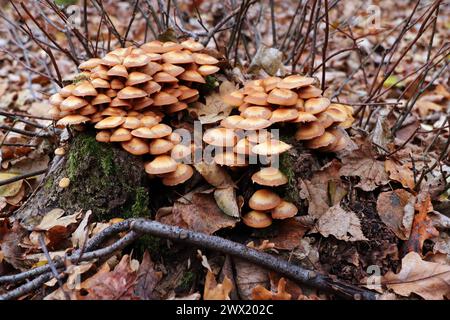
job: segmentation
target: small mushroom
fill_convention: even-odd
[[[279,82],[278,82],[277,86],[278,88],[287,89],[294,89],[311,85],[315,82],[314,78],[301,76],[302,75],[292,75],[284,78]]]
[[[278,206],[271,210],[271,215],[273,219],[282,219],[291,218],[295,216],[298,212],[298,210],[296,206],[292,203],[284,200],[282,200],[280,204]]]
[[[336,137],[332,134],[326,131],[320,136],[306,142],[307,147],[312,149],[316,149],[328,146],[332,144],[336,141]]]
[[[234,91],[228,94],[223,97],[223,101],[228,105],[233,106],[239,106],[243,104],[244,102],[244,96],[243,92],[239,91]]]
[[[295,135],[296,140],[309,140],[320,136],[325,132],[325,128],[318,123],[316,122],[310,122],[308,123],[299,125]]]
[[[267,156],[282,153],[290,149],[292,146],[282,141],[274,139],[271,139],[256,145],[252,148],[252,152],[256,154]]]
[[[80,115],[67,115],[59,120],[57,123],[58,126],[64,126],[75,125],[79,124],[84,123],[90,120],[88,117]]]
[[[253,182],[258,184],[261,185],[273,187],[283,185],[287,183],[288,181],[287,177],[277,168],[273,167],[266,167],[268,168],[263,168],[259,171],[253,174],[251,178]]]
[[[158,155],[163,154],[168,152],[174,147],[173,143],[165,139],[159,138],[152,140],[149,145],[149,153],[153,155]]]
[[[125,119],[125,117],[121,116],[110,116],[106,118],[97,123],[96,122],[95,128],[98,129],[110,129],[115,128],[120,126],[124,123]]]
[[[127,80],[125,84],[127,86],[132,86],[144,83],[148,81],[152,80],[152,77],[149,75],[141,72],[133,71],[128,76]]]
[[[60,107],[61,111],[73,111],[81,108],[87,105],[88,103],[87,101],[82,98],[74,96],[70,96],[64,100],[61,104]]]
[[[266,119],[266,120],[270,119],[272,115],[272,111],[268,107],[256,106],[251,106],[247,108],[242,112],[241,111],[241,116],[245,118],[257,118]]]
[[[304,110],[312,114],[317,114],[327,109],[330,104],[330,100],[326,98],[322,97],[320,98],[313,98],[306,100],[304,106]]]
[[[148,95],[147,92],[141,89],[135,87],[127,86],[118,92],[117,97],[118,98],[123,100],[134,99],[145,97]]]
[[[136,155],[141,155],[148,154],[149,150],[148,144],[143,140],[139,138],[135,137],[134,136],[131,140],[124,142],[121,143],[122,147],[128,152],[131,154]]]
[[[269,227],[272,223],[272,219],[270,215],[264,212],[254,210],[247,213],[242,216],[242,220],[244,223],[246,225],[253,228],[264,228]]]
[[[122,128],[117,128],[112,134],[110,138],[110,142],[123,142],[131,140],[133,137],[128,129],[123,128],[121,127]]]
[[[179,165],[178,163],[176,170],[163,176],[162,183],[167,186],[174,186],[185,182],[191,178],[194,172],[192,167],[191,166],[186,164],[180,163]]]
[[[261,189],[259,190],[258,190],[250,197],[249,202],[249,207],[254,210],[258,210],[263,211],[270,210],[276,207],[280,204],[282,200],[281,199],[277,194],[267,189]]]
[[[288,89],[284,89],[276,88],[271,91],[268,96],[267,101],[272,104],[284,106],[291,106],[295,105],[298,99],[298,97],[296,93]]]
[[[212,128],[214,129],[209,129],[204,133],[203,137],[203,141],[207,143],[208,144],[221,147],[233,147],[236,143],[237,141],[237,137],[233,129],[223,128]]]
[[[146,163],[145,166],[145,171],[149,174],[163,174],[173,172],[177,169],[177,162],[169,156],[167,155],[160,155],[156,157],[151,161]]]
[[[98,131],[98,133],[96,135],[96,139],[98,142],[102,142],[106,143],[110,142],[111,133],[109,131],[105,130],[100,130],[102,131]]]

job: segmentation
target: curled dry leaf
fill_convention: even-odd
[[[66,227],[72,224],[76,223],[82,212],[78,212],[67,216],[63,216],[65,210],[58,208],[56,208],[45,214],[43,218],[39,224],[34,228],[37,231],[47,231],[56,226],[61,226]]]
[[[220,209],[226,214],[232,217],[236,218],[240,218],[240,212],[238,203],[236,195],[235,188],[233,187],[228,187],[226,188],[217,188],[214,192],[214,197],[217,204]]]
[[[309,180],[303,180],[301,184],[300,196],[303,198],[308,200],[308,214],[314,218],[318,218],[328,210],[332,206],[339,203],[344,196],[346,195],[347,191],[340,178],[339,173],[341,166],[340,162],[337,160],[333,160],[318,171],[314,173],[313,177]]]
[[[134,290],[134,294],[138,297],[143,300],[154,300],[160,298],[155,290],[156,286],[159,282],[162,279],[163,275],[161,271],[156,271],[154,262],[152,261],[149,252],[145,251],[140,265],[137,274],[137,279],[136,284]]]
[[[389,271],[383,278],[381,282],[396,293],[403,296],[409,296],[414,293],[428,300],[437,300],[446,298],[450,298],[450,266],[438,263],[423,261],[420,255],[414,252],[409,252],[402,260],[402,265],[401,270],[397,275]]]
[[[229,174],[228,174],[224,168],[214,163],[199,162],[194,164],[194,166],[196,169],[208,183],[217,188],[226,188],[235,185]]]
[[[208,271],[206,276],[204,289],[203,300],[230,300],[229,294],[233,288],[232,282],[229,278],[225,276],[223,282],[218,284],[213,273]]]
[[[360,177],[360,182],[355,186],[365,191],[374,191],[378,186],[386,184],[389,182],[389,178],[385,170],[383,161],[379,161],[369,142],[365,141],[359,148],[358,150],[347,153],[342,159],[343,164],[338,174],[342,176]]]
[[[92,210],[88,210],[85,214],[83,219],[78,226],[76,230],[72,233],[71,240],[73,246],[76,247],[82,247],[86,241],[88,236],[88,223],[90,218],[92,214]]]
[[[301,240],[305,234],[309,230],[299,219],[295,218],[289,218],[281,221],[278,225],[278,235],[270,239],[276,249],[288,250],[292,250],[299,246]]]
[[[418,200],[415,207],[418,212],[415,216],[413,222],[411,233],[407,243],[407,251],[413,251],[418,253],[422,253],[423,244],[425,240],[433,238],[439,236],[438,230],[433,226],[433,222],[427,214],[433,210],[431,202],[431,198],[429,194],[424,195],[422,194],[418,196]]]
[[[406,164],[402,165],[389,159],[385,161],[385,169],[391,179],[397,181],[401,183],[403,187],[413,190],[415,186],[414,175],[411,169],[411,164]]]
[[[252,295],[252,299],[255,300],[291,300],[292,295],[287,292],[286,291],[286,281],[284,278],[280,278],[277,287],[276,292],[267,290],[266,288],[260,285],[257,285],[253,290]]]
[[[354,212],[345,210],[338,205],[335,205],[328,210],[325,214],[321,216],[317,222],[316,228],[323,236],[327,237],[332,234],[335,237],[340,240],[349,241],[361,241],[368,240],[364,235],[361,229],[361,224],[359,219]]]
[[[1,186],[0,187],[0,197],[12,197],[19,193],[23,183],[23,179],[15,182]],[[0,175],[0,180],[4,180],[8,179],[13,178],[19,175],[18,173],[13,173],[1,172]]]
[[[377,202],[377,211],[382,221],[386,224],[388,228],[392,230],[399,239],[403,240],[407,240],[410,235],[414,214],[414,206],[416,199],[413,195],[403,189],[395,190],[394,191],[384,192],[379,195]]]

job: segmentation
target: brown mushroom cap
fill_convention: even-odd
[[[110,80],[110,78],[107,73],[109,69],[107,68],[109,67],[102,65],[100,65],[96,67],[91,71],[90,79],[94,79],[99,78],[106,80]]]
[[[152,140],[149,145],[149,153],[153,155],[157,155],[166,153],[170,151],[174,146],[175,145],[171,142],[165,139],[159,138]]]
[[[106,80],[100,78],[96,78],[96,79],[91,80],[91,83],[94,88],[99,89],[109,89],[110,87],[110,83]]]
[[[79,109],[78,110],[78,114],[85,116],[94,114],[99,110],[96,107],[90,104],[87,105]]]
[[[284,89],[276,88],[271,91],[268,96],[267,101],[272,104],[280,105],[285,106],[291,106],[296,104],[298,98],[296,93],[288,89]]]
[[[121,80],[117,78],[116,78],[112,80],[111,81],[110,83],[111,89],[118,90],[122,89],[126,86],[125,85],[122,80]]]
[[[268,77],[264,79],[263,80],[263,86],[266,92],[269,92],[277,87],[277,85],[281,80],[281,78],[277,77]]]
[[[178,79],[172,75],[166,72],[162,71],[153,75],[154,80],[159,83],[167,83],[178,82]]]
[[[313,114],[317,114],[327,109],[330,104],[330,100],[326,98],[323,97],[319,98],[312,98],[305,101],[304,108],[305,111]]]
[[[344,105],[336,104],[330,104],[330,106],[323,112],[325,112],[332,118],[334,122],[342,122],[346,121],[349,117],[348,112],[345,106]]]
[[[80,115],[67,115],[59,120],[57,123],[58,126],[63,126],[74,125],[84,123],[90,120],[88,117]]]
[[[206,83],[206,81],[203,77],[198,71],[194,70],[186,70],[186,71],[182,73],[179,77],[179,79],[186,81],[188,81],[200,83]]]
[[[246,161],[245,156],[241,155],[242,154],[237,154],[231,151],[223,151],[221,152],[217,152],[214,157],[214,162],[217,164],[224,166],[234,167],[245,166],[247,165]]]
[[[277,194],[267,189],[261,189],[259,190],[258,190],[250,197],[249,202],[249,207],[254,210],[259,210],[263,211],[270,210],[274,208],[280,204],[282,200],[281,199]]]
[[[110,142],[122,142],[131,140],[133,138],[129,130],[121,127],[122,128],[117,128],[112,134],[110,137]]]
[[[263,129],[268,127],[273,123],[270,121],[265,119],[259,118],[245,118],[236,125],[238,129],[249,130],[258,130]]]
[[[64,100],[64,98],[58,93],[51,95],[49,99],[50,104],[54,106],[59,106]]]
[[[126,100],[120,99],[117,97],[115,97],[111,102],[109,106],[112,107],[123,107],[130,108],[131,106],[131,100]]]
[[[215,58],[207,54],[201,53],[194,53],[193,52],[192,57],[194,60],[194,62],[200,65],[214,65],[218,63],[220,61]]]
[[[269,227],[272,223],[272,219],[269,214],[259,211],[250,211],[242,216],[242,221],[248,226],[254,228],[264,228]]]
[[[200,51],[204,49],[204,46],[200,43],[196,41],[193,39],[189,39],[182,42],[181,41],[181,46],[186,49],[192,52]]]
[[[113,67],[122,63],[122,58],[117,55],[113,53],[107,53],[102,59],[101,64],[104,65]]]
[[[167,136],[172,132],[172,128],[169,126],[165,124],[160,123],[150,128],[146,127],[142,127],[134,130],[131,133],[133,136],[141,138],[153,139],[160,138]]]
[[[154,104],[154,100],[148,97],[144,97],[139,99],[133,100],[133,110],[135,111],[139,111],[144,109]]]
[[[297,140],[309,140],[320,136],[325,132],[325,128],[318,123],[316,122],[310,122],[308,123],[299,125],[299,126],[295,134],[296,141]]]
[[[103,131],[98,131],[98,133],[96,135],[96,139],[97,141],[106,143],[110,142],[111,133],[110,132],[106,130],[101,130]]]
[[[284,200],[282,200],[280,204],[278,206],[271,210],[271,215],[273,219],[282,219],[291,218],[295,216],[298,212],[298,210],[296,206],[292,203]]]
[[[182,94],[178,97],[180,100],[184,100],[192,98],[199,95],[199,91],[197,89],[193,89],[185,86],[179,86],[179,88],[177,89],[181,90]]]
[[[300,89],[298,93],[298,97],[302,99],[307,99],[319,97],[321,96],[322,92],[320,89],[312,85],[310,85]]]
[[[156,73],[160,71],[162,71],[163,68],[162,68],[161,64],[154,62],[150,61],[149,63],[142,67],[141,67],[137,69],[141,72],[149,75],[152,76]]]
[[[127,112],[123,110],[120,108],[110,107],[108,107],[99,113],[103,116],[126,116]]]
[[[148,153],[149,149],[148,144],[143,140],[139,138],[133,137],[131,140],[124,142],[121,143],[122,147],[128,152],[131,154],[136,155],[143,155]]]
[[[60,95],[64,98],[66,98],[72,95],[72,91],[75,89],[75,85],[73,83],[62,88],[59,92]]]
[[[183,67],[176,65],[168,63],[164,63],[162,66],[162,71],[171,75],[174,77],[176,77],[183,73],[185,70]]]
[[[219,67],[212,65],[203,65],[199,67],[197,71],[199,71],[197,72],[203,76],[205,76],[217,73],[220,69]]]
[[[243,138],[238,141],[234,147],[234,152],[238,154],[242,154],[247,155],[251,154],[251,149],[254,145],[253,143],[249,142],[247,138]]]
[[[334,122],[333,120],[326,111],[316,114],[317,119],[317,123],[321,125],[322,127],[326,128],[330,127],[333,123]]]
[[[234,131],[233,129],[223,128],[213,128],[206,130],[206,131],[203,136],[203,141],[211,145],[223,147],[225,146],[227,147],[231,147],[235,145],[237,141],[237,136]]]
[[[290,149],[292,146],[282,141],[274,139],[271,139],[256,145],[252,148],[252,152],[256,154],[267,156],[270,155],[279,154],[284,152]]]
[[[227,117],[220,122],[220,126],[225,128],[234,129],[238,128],[237,126],[240,121],[244,120],[244,118],[242,116],[238,115],[233,115]]]
[[[247,138],[250,142],[255,143],[260,143],[264,142],[273,138],[273,137],[272,133],[267,130],[257,130],[259,131],[249,132],[251,133],[247,134]]]
[[[117,97],[118,98],[123,100],[134,99],[145,97],[148,95],[147,92],[141,89],[134,87],[127,86],[118,92]]]
[[[171,157],[175,160],[180,160],[185,158],[191,155],[192,151],[191,147],[190,146],[186,146],[182,144],[178,144],[174,146],[171,151]]]
[[[312,149],[316,149],[328,146],[332,144],[336,141],[336,137],[332,134],[326,131],[320,136],[306,142],[307,147]]]
[[[315,82],[314,78],[301,76],[302,75],[292,75],[286,77],[279,82],[278,82],[277,86],[278,88],[289,89],[293,89],[311,85]]]
[[[130,129],[135,129],[141,126],[141,122],[138,117],[128,115],[125,119],[124,123],[122,125],[123,128]]]
[[[253,174],[251,178],[253,182],[258,184],[261,185],[275,187],[273,186],[278,186],[286,184],[288,181],[287,177],[277,168],[273,167],[265,167],[267,168],[263,168],[259,171]]]
[[[63,111],[73,111],[83,107],[87,105],[88,103],[87,101],[79,97],[71,96],[70,96],[64,100],[60,105],[60,110]]]
[[[80,64],[78,67],[81,70],[90,70],[96,67],[101,64],[102,60],[103,59],[96,58],[92,58]]]
[[[163,174],[173,172],[176,170],[178,165],[176,161],[169,156],[167,155],[160,155],[156,157],[155,158],[155,159],[145,164],[145,171],[149,174]]]
[[[160,91],[162,92],[158,92],[153,96],[152,96],[154,101],[153,104],[155,106],[161,106],[173,104],[179,101],[178,100],[176,97],[175,97],[167,93],[168,92]]]
[[[296,120],[299,112],[294,108],[278,108],[272,112],[272,116],[269,120],[273,123],[280,122],[284,122]]]
[[[223,97],[223,101],[228,105],[233,106],[239,106],[243,104],[244,102],[244,93],[241,91],[234,91],[228,94]]]
[[[259,118],[268,120],[272,116],[272,112],[269,107],[257,106],[251,106],[246,108],[242,113],[241,111],[241,116],[245,118]]]
[[[185,103],[180,101],[176,103],[168,106],[165,108],[166,112],[170,114],[184,110],[188,108],[188,105]]]
[[[150,80],[152,80],[152,78],[150,75],[140,72],[134,71],[130,73],[129,72],[128,78],[125,84],[128,86],[133,86],[139,84],[144,83]]]
[[[337,127],[335,128],[327,129],[327,133],[328,132],[333,135],[336,139],[333,143],[328,146],[320,148],[321,151],[338,152],[343,150],[348,146],[351,141],[347,134],[345,132],[343,128]]]
[[[97,91],[96,90],[89,81],[81,81],[72,91],[72,95],[80,97],[91,96],[95,96],[97,95]]]
[[[313,115],[310,113],[302,111],[298,111],[298,115],[296,119],[295,119],[290,122],[299,123],[303,123],[317,121],[317,117]]]
[[[182,64],[193,63],[194,61],[192,55],[184,51],[172,51],[162,54],[162,58],[164,62],[174,64]]]
[[[116,76],[126,78],[128,77],[128,72],[125,66],[121,65],[115,65],[115,66],[108,70],[107,73],[108,76]]]
[[[249,95],[245,96],[245,97],[243,101],[254,105],[263,106],[267,106],[268,104],[268,96],[265,92],[261,92],[253,91],[255,92],[251,92]]]
[[[180,163],[179,165],[178,163],[176,170],[170,173],[164,175],[163,180],[162,178],[162,183],[167,186],[174,186],[183,183],[192,177],[193,173],[194,173],[193,168],[189,165],[185,165],[187,164]]]
[[[150,57],[145,54],[136,54],[132,53],[124,58],[123,63],[123,65],[127,68],[140,67],[144,66],[151,61]]]
[[[98,129],[110,129],[115,128],[120,126],[124,123],[125,119],[125,117],[121,116],[111,116],[104,119],[97,123],[96,122],[95,128]]]
[[[94,105],[109,104],[111,102],[111,98],[104,94],[99,94],[91,101],[91,105],[96,106]]]
[[[143,127],[146,127],[151,128],[158,124],[160,120],[159,118],[154,115],[148,115],[144,116],[139,119]]]

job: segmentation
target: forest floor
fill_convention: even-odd
[[[0,1],[0,299],[187,299],[322,300],[350,298],[411,299],[441,300],[450,298],[450,82],[450,8],[446,1],[350,1],[328,0],[284,1],[272,0],[82,1]],[[180,117],[171,119],[171,126],[189,128],[185,117],[198,118],[207,124],[224,119],[232,110],[218,100],[223,82],[240,87],[247,81],[274,75],[305,74],[316,78],[324,96],[335,102],[353,106],[355,122],[347,131],[353,142],[344,150],[334,153],[317,152],[298,143],[281,158],[281,165],[290,181],[280,192],[299,209],[297,215],[262,229],[252,229],[219,207],[211,176],[233,181],[237,190],[235,196],[220,199],[242,210],[255,189],[250,179],[253,169],[198,173],[186,184],[170,188],[146,177],[141,160],[123,154],[119,147],[97,143],[89,130],[82,134],[58,128],[48,116],[49,97],[78,76],[77,66],[90,57],[103,55],[117,47],[143,44],[158,37],[163,40],[196,38],[222,61],[212,89]],[[292,266],[324,275],[324,281],[348,284],[351,288],[326,290],[314,281],[288,276]],[[243,244],[233,253],[232,244],[209,237],[194,241],[199,234],[184,234],[177,229],[166,231],[142,218]],[[26,221],[22,219],[31,202],[43,199],[48,210]],[[253,261],[244,247],[258,253]],[[73,181],[61,188],[65,174]],[[265,253],[275,258],[264,264]],[[61,158],[67,170],[56,166]]]

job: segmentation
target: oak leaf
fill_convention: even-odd
[[[229,295],[233,288],[233,284],[229,278],[225,276],[223,282],[218,284],[213,273],[208,271],[206,276],[204,289],[203,300],[230,300]]]

